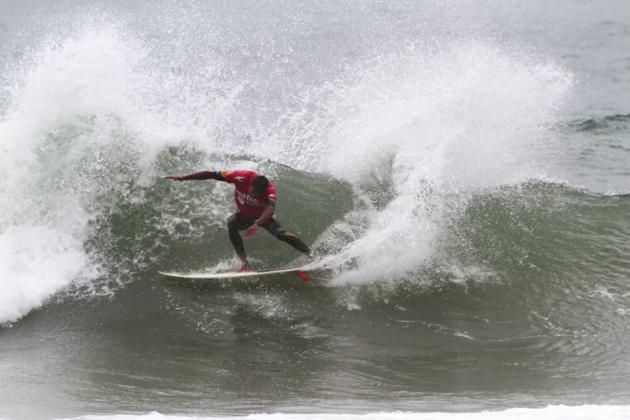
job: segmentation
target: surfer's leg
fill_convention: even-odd
[[[239,231],[245,229],[251,225],[254,221],[247,217],[235,212],[228,220],[228,227],[229,237],[233,247],[237,255],[243,264],[243,269],[249,269],[250,265],[247,259],[242,238]]]
[[[289,244],[295,249],[309,256],[313,256],[313,253],[309,247],[294,234],[282,228],[279,222],[273,217],[261,226],[265,229],[278,239]]]

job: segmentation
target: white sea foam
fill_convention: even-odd
[[[88,137],[81,134],[80,117],[105,114],[130,108],[123,96],[114,94],[124,90],[128,69],[117,39],[110,33],[100,32],[69,40],[62,44],[43,48],[36,56],[13,100],[11,110],[0,122],[0,171],[3,193],[0,197],[0,282],[3,292],[0,296],[0,323],[15,321],[32,309],[40,306],[48,298],[74,281],[94,278],[100,269],[83,246],[92,212],[94,197],[106,182],[98,178],[98,167],[86,167],[84,161],[94,154],[85,143]],[[100,141],[98,132],[90,141]]]
[[[0,295],[0,323],[15,321],[73,282],[93,280],[104,269],[97,262],[100,256],[91,254],[84,246],[90,234],[90,223],[116,205],[113,196],[126,196],[125,186],[132,182],[142,185],[156,178],[153,171],[156,155],[166,147],[183,141],[207,151],[214,151],[215,143],[207,140],[226,128],[233,116],[232,105],[239,99],[240,83],[223,85],[210,66],[189,77],[184,77],[160,66],[146,56],[152,49],[112,24],[96,23],[64,39],[49,38],[24,62],[25,68],[17,70],[19,82],[8,90],[13,93],[10,106],[0,122],[0,215],[0,284],[5,292]],[[220,146],[234,152],[234,141],[226,141]],[[219,61],[208,58],[215,66]]]
[[[314,167],[331,173],[355,186],[357,194],[376,205],[366,207],[362,215],[353,215],[338,224],[355,224],[357,219],[367,220],[366,228],[340,250],[337,261],[354,261],[353,268],[345,271],[337,282],[353,283],[400,278],[417,269],[435,254],[443,225],[472,192],[507,184],[516,184],[548,173],[554,162],[546,153],[545,145],[550,139],[549,126],[555,122],[571,90],[573,76],[554,64],[488,44],[473,42],[429,52],[411,49],[402,53],[381,57],[357,72],[327,99],[326,111],[334,120],[328,133],[320,137],[319,158],[311,157]],[[380,195],[392,195],[385,203],[378,205]],[[381,187],[389,181],[390,187]]]
[[[70,281],[82,277],[92,277],[97,274],[97,266],[91,265],[79,239],[48,226],[34,226],[22,225],[6,229],[0,236],[0,253],[3,263],[0,267],[0,284],[3,290],[0,307],[0,321],[9,322],[18,319],[34,307],[38,307],[47,299]]]
[[[286,414],[282,413],[264,414],[256,414],[245,416],[187,416],[165,415],[155,412],[142,415],[122,415],[88,416],[76,418],[84,420],[131,420],[135,419],[156,420],[166,419],[173,420],[323,420],[475,420],[537,420],[543,418],[547,420],[624,420],[630,418],[630,406],[596,405],[570,406],[560,405],[553,405],[543,408],[534,409],[528,408],[516,408],[499,411],[487,411],[468,413],[425,412],[383,412],[363,414],[337,414],[333,413],[309,414]]]

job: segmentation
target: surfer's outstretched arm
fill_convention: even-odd
[[[199,180],[212,179],[227,182],[226,178],[223,176],[222,172],[218,171],[203,171],[181,176],[167,176],[163,178],[168,179],[179,181],[192,180]]]

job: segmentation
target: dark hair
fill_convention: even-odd
[[[252,181],[252,185],[255,193],[259,195],[262,195],[266,193],[268,188],[269,182],[267,178],[263,176],[257,175]]]

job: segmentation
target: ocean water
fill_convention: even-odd
[[[221,418],[281,420],[532,419],[630,419],[630,195],[630,3],[620,0],[591,2],[501,1],[156,1],[0,0],[0,419],[100,418]],[[177,283],[160,277],[158,270],[228,270],[237,264],[227,237],[226,220],[234,209],[231,186],[211,181],[175,183],[161,177],[207,169],[254,169],[271,177],[278,189],[277,218],[319,252],[330,270],[307,284],[290,275],[255,281]],[[245,242],[254,267],[264,269],[304,262],[292,249],[261,232]]]

